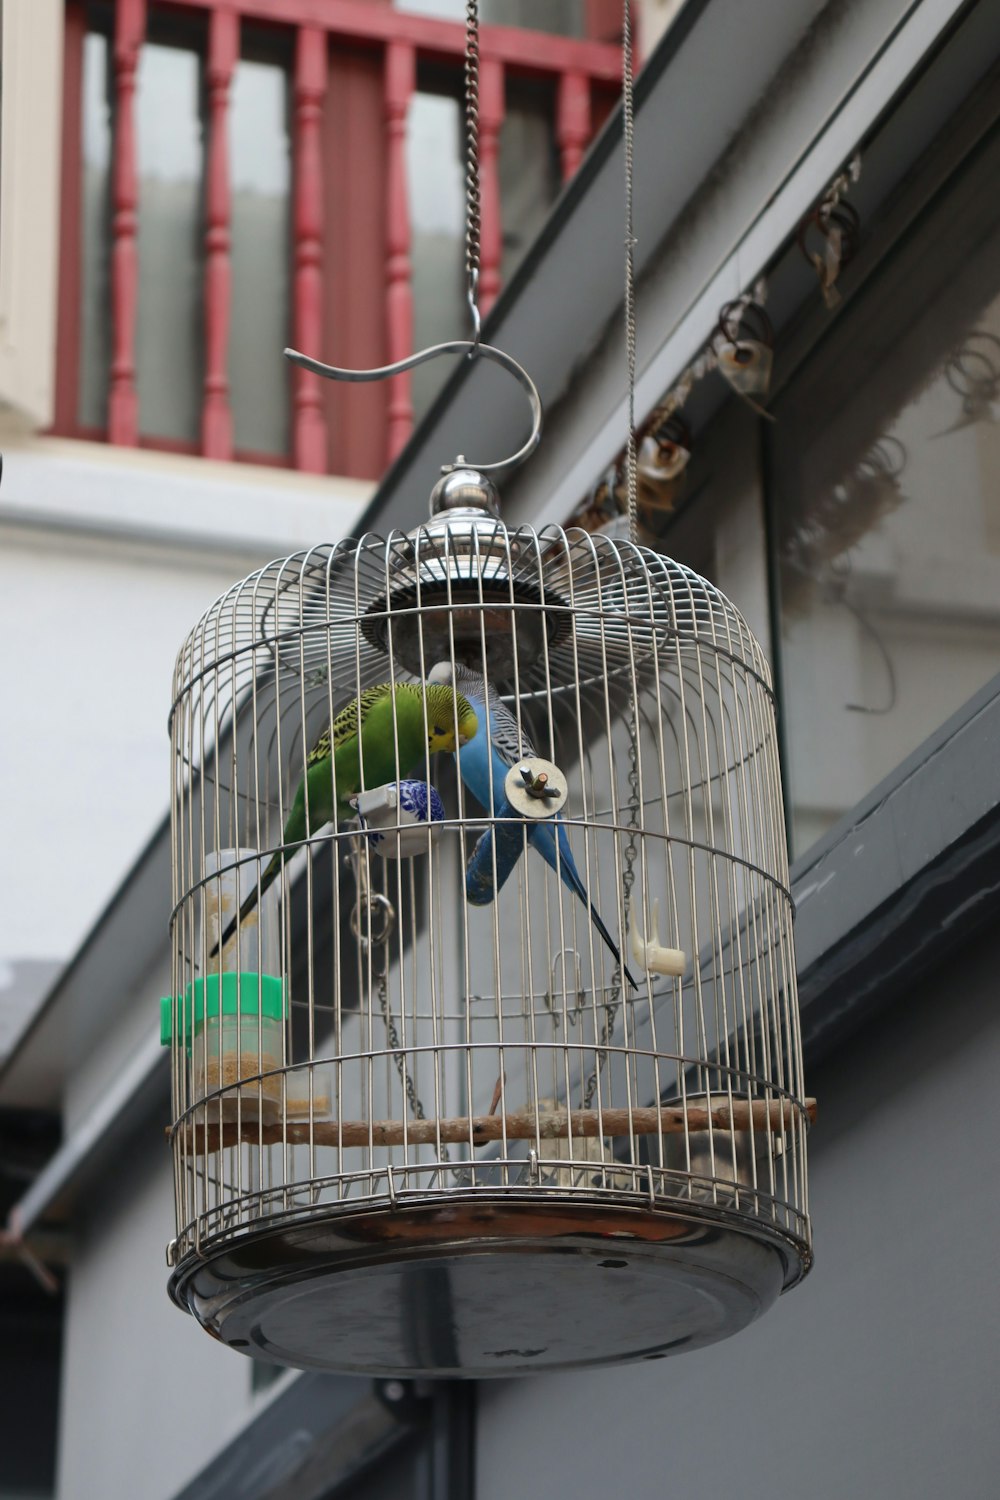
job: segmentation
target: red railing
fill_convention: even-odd
[[[134,357],[138,286],[137,228],[138,200],[134,114],[134,100],[137,67],[145,20],[145,0],[119,0],[113,48],[115,107],[115,147],[113,163],[112,283],[112,358],[107,433],[112,444],[134,445],[138,432],[138,409]]]
[[[428,61],[461,73],[466,42],[462,24],[395,9],[384,0],[173,0],[169,6],[148,1],[156,12],[207,14],[204,239],[204,364],[200,441],[188,448],[215,459],[233,458],[233,421],[227,371],[231,294],[231,197],[227,135],[231,83],[240,53],[241,22],[278,26],[295,41],[292,80],[292,343],[349,365],[374,365],[399,359],[412,351],[413,306],[406,162],[407,115],[417,84],[417,63]],[[77,424],[76,400],[79,347],[80,125],[80,73],[85,16],[82,0],[68,0],[67,11],[59,368],[55,431],[184,450],[185,444],[141,437],[135,369],[138,285],[137,239],[138,187],[134,119],[136,72],[149,18],[147,0],[118,0],[115,5],[111,254],[111,358],[107,433],[84,432]],[[513,28],[484,25],[480,38],[481,306],[488,313],[500,289],[502,214],[498,162],[507,78],[523,76],[552,80],[555,90],[555,139],[564,181],[575,172],[597,123],[603,120],[619,91],[620,51],[615,42],[572,39]],[[338,387],[335,395],[309,372],[293,372],[290,459],[299,470],[375,476],[405,445],[414,421],[408,373],[397,377],[383,390]],[[361,247],[324,243],[324,206],[332,182],[353,192],[351,221]],[[357,120],[373,121],[373,89],[379,92],[382,132],[352,130],[349,151],[340,151],[331,135],[352,108]],[[609,14],[602,0],[587,0],[595,34],[607,33]],[[338,307],[338,347],[330,348],[330,305]],[[380,304],[378,317],[352,311],[366,301]],[[381,234],[382,254],[372,252],[372,232]]]

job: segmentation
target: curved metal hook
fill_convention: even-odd
[[[396,375],[444,354],[466,353],[473,358],[482,357],[498,364],[515,378],[527,394],[532,413],[532,430],[526,442],[510,457],[494,463],[479,463],[460,456],[452,463],[442,465],[442,474],[461,468],[471,468],[485,474],[494,473],[519,465],[534,451],[540,439],[542,424],[542,405],[538,391],[530,377],[518,362],[498,348],[477,340],[455,340],[429,347],[393,364],[369,370],[356,370],[330,366],[287,347],[283,353],[289,361],[324,378],[356,383],[376,381]]]

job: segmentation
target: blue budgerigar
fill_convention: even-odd
[[[495,810],[495,816],[503,817],[511,813],[503,791],[506,772],[522,758],[536,753],[523,728],[519,731],[516,719],[499,697],[491,683],[488,689],[481,675],[464,666],[441,663],[433,668],[427,681],[451,684],[469,703],[478,718],[478,729],[456,757],[465,788],[486,811]],[[576,865],[565,825],[558,816],[528,823],[527,840],[566,886],[588,908],[594,926],[619,966],[621,962],[620,951],[592,902]],[[633,989],[638,985],[626,967],[624,973]]]

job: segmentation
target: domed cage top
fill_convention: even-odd
[[[579,530],[508,530],[496,519],[461,511],[414,531],[318,548],[269,566],[226,593],[194,628],[178,659],[172,712],[174,885],[172,998],[164,1002],[163,1037],[172,1041],[177,1233],[169,1248],[173,1297],[233,1347],[299,1367],[479,1375],[656,1355],[705,1343],[742,1327],[809,1268],[804,1099],[774,709],[767,662],[737,611],[710,583],[650,550]]]

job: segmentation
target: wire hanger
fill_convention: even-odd
[[[386,379],[446,354],[464,353],[468,359],[487,359],[513,375],[528,396],[532,422],[531,431],[525,443],[510,457],[491,463],[479,463],[458,455],[454,462],[441,465],[444,475],[457,469],[474,469],[485,475],[513,469],[529,457],[540,441],[542,425],[542,406],[538,390],[524,368],[508,353],[481,341],[481,317],[478,301],[481,219],[481,200],[478,134],[479,106],[479,27],[478,0],[466,0],[465,104],[467,149],[466,172],[466,295],[472,328],[472,338],[439,343],[386,366],[366,370],[348,369],[327,364],[287,347],[283,353],[295,365],[332,380],[359,383]]]

